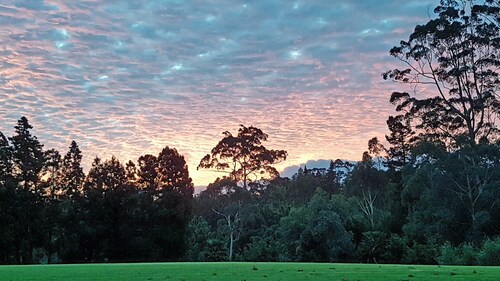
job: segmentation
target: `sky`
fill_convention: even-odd
[[[94,156],[109,158],[114,155],[123,162],[148,154],[157,155],[164,146],[174,147],[186,158],[195,186],[205,186],[222,174],[195,170],[198,163],[220,140],[225,130],[236,134],[240,124],[256,126],[269,135],[268,148],[288,150],[288,159],[276,165],[281,172],[305,163],[333,159],[359,160],[370,138],[376,136],[382,139],[387,132],[385,120],[395,111],[388,101],[391,91],[408,90],[407,86],[383,80],[380,74],[401,64],[389,55],[390,48],[407,38],[416,25],[425,23],[438,1],[424,0],[311,0],[307,1],[269,0],[242,1],[234,0],[158,0],[154,1],[112,0],[3,0],[0,5],[0,131],[9,137],[13,134],[16,121],[25,115],[34,127],[33,132],[47,148],[56,148],[64,155],[72,139],[78,142],[84,156],[84,166],[87,171]]]

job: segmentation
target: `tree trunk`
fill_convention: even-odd
[[[47,263],[49,264],[53,261],[51,260],[52,254],[52,227],[50,224],[48,235],[47,256],[48,255]]]
[[[239,236],[235,238],[235,225],[233,224],[237,223],[238,219],[238,211],[233,217],[233,219],[231,219],[231,215],[222,213],[212,208],[213,211],[223,217],[227,223],[229,231],[229,246],[228,261],[232,261],[233,254],[234,248],[234,244],[238,239],[239,241]]]
[[[229,256],[229,260],[231,263],[233,254],[234,236],[234,233],[231,229],[230,235],[230,239]]]
[[[244,188],[247,192],[248,188],[247,187],[247,175],[246,168],[242,169],[245,171],[243,171],[244,173],[243,178]]]

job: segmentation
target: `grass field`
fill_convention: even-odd
[[[487,280],[496,281],[500,280],[500,267],[430,266],[388,265],[334,264],[294,263],[137,263],[133,264],[96,264],[74,265],[44,265],[22,266],[0,266],[0,281],[13,281],[30,280],[34,281],[49,280],[57,281],[76,280],[88,281],[97,280],[115,281],[164,280],[208,281],[213,280],[247,281],[256,280],[333,280],[365,281],[418,280]]]

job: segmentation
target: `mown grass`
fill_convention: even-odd
[[[488,280],[495,281],[500,280],[500,267],[427,266],[397,265],[330,264],[300,263],[134,263],[130,264],[99,264],[55,265],[9,266],[0,266],[0,280],[5,281],[41,281],[51,280],[55,281],[78,280],[92,281],[101,280],[111,281],[168,280],[202,281],[217,280],[239,281],[264,280],[319,280],[359,281],[445,280]]]

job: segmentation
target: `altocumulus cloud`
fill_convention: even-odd
[[[385,119],[392,111],[387,95],[397,86],[380,80],[380,74],[393,66],[387,50],[409,34],[415,25],[426,21],[428,12],[438,1],[288,1],[159,1],[124,1],[90,0],[85,1],[35,0],[8,1],[0,3],[0,100],[0,130],[8,135],[12,134],[14,124],[21,115],[26,115],[35,127],[35,132],[48,149],[52,146],[64,152],[72,139],[77,140],[83,151],[87,168],[95,155],[109,157],[114,154],[124,161],[148,153],[158,153],[165,144],[176,148],[186,156],[195,184],[203,185],[212,181],[216,175],[195,169],[199,159],[215,145],[225,130],[235,131],[239,124],[258,126],[270,135],[269,147],[288,150],[290,158],[278,168],[305,162],[310,159],[359,159],[369,137],[384,135]]]

